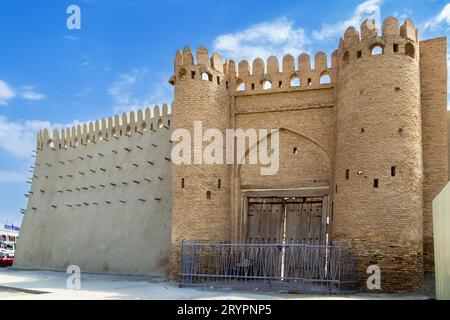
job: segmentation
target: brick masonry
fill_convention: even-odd
[[[411,291],[421,286],[424,273],[433,273],[433,233],[431,203],[448,180],[450,114],[447,110],[447,39],[443,38],[420,41],[416,27],[408,18],[401,27],[397,18],[386,18],[380,32],[373,21],[364,20],[359,32],[353,27],[348,28],[328,63],[326,54],[320,51],[312,57],[304,53],[295,58],[287,53],[280,62],[273,56],[266,60],[242,61],[237,64],[201,47],[194,53],[187,47],[176,54],[171,82],[174,86],[174,101],[171,115],[167,107],[141,110],[55,132],[51,138],[46,129],[38,135],[36,166],[16,258],[18,267],[64,270],[70,264],[80,265],[83,271],[126,274],[163,275],[169,273],[176,280],[180,269],[180,245],[182,241],[246,241],[246,193],[285,197],[289,194],[319,194],[324,200],[322,220],[331,243],[350,247],[357,259],[360,288],[365,289],[367,267],[375,264],[381,267],[383,291]],[[178,138],[176,129],[183,129],[192,135],[195,121],[202,121],[203,133],[212,127],[223,134],[227,128],[248,129],[279,129],[279,171],[273,176],[261,176],[260,165],[240,165],[170,164],[170,151]],[[192,155],[210,144],[206,142],[189,148]],[[379,47],[382,54],[373,54],[374,47]],[[256,147],[247,142],[246,149]]]
[[[436,39],[428,40],[420,42],[421,68],[422,117],[423,143],[424,176],[424,268],[426,273],[432,273],[434,262],[433,236],[432,201],[446,185],[448,180],[448,167],[442,159],[446,158],[448,139],[444,133],[447,131],[447,125],[444,121],[447,110],[447,38],[438,38]]]
[[[280,129],[280,171],[274,176],[260,176],[258,166],[244,165],[205,167],[174,166],[172,223],[173,273],[175,279],[179,268],[178,245],[181,240],[243,240],[245,234],[243,192],[248,189],[281,190],[321,187],[329,187],[331,227],[329,231],[331,242],[350,246],[358,260],[359,287],[364,288],[367,277],[366,270],[369,265],[378,264],[382,271],[382,287],[384,291],[411,291],[422,285],[423,273],[433,271],[431,202],[448,180],[448,167],[446,38],[419,41],[418,31],[409,18],[401,27],[397,19],[390,17],[384,21],[380,35],[374,21],[364,20],[359,33],[354,27],[349,27],[333,55],[329,67],[325,53],[318,52],[314,57],[314,66],[309,55],[301,54],[296,62],[292,55],[286,55],[280,65],[276,57],[270,57],[266,64],[261,58],[253,61],[251,70],[247,60],[235,64],[231,59],[223,63],[217,52],[210,58],[206,48],[198,48],[196,63],[189,47],[176,54],[174,75],[170,81],[175,87],[173,114],[175,128],[191,128],[194,120],[203,120],[207,127],[223,129],[230,128]],[[219,176],[229,184],[212,199],[205,199],[205,190],[214,190],[215,182]],[[374,47],[381,47],[382,54],[371,54]],[[180,181],[183,177],[190,184],[181,189]],[[325,75],[331,79],[329,83],[321,82]],[[299,85],[292,83],[293,79],[299,79]],[[301,151],[294,155],[293,148]]]

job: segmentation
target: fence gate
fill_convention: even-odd
[[[349,252],[336,246],[328,246],[290,243],[278,244],[257,243],[251,244],[228,244],[188,243],[184,242],[181,246],[181,257],[180,286],[221,286],[239,288],[252,288],[266,289],[297,290],[301,292],[314,292],[335,293],[352,291],[356,290],[356,265]]]

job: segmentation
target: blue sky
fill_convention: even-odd
[[[339,39],[349,24],[357,25],[367,17],[382,19],[392,15],[402,19],[409,16],[421,30],[421,39],[448,35],[450,28],[450,2],[438,0],[358,0],[248,1],[185,1],[173,0],[153,2],[146,0],[68,0],[12,1],[0,0],[0,152],[0,218],[18,224],[22,217],[18,209],[27,207],[24,195],[29,187],[25,182],[30,175],[28,171],[33,162],[31,155],[34,148],[36,131],[45,127],[64,127],[75,123],[98,119],[120,112],[172,101],[172,88],[166,83],[172,72],[174,52],[186,45],[195,48],[203,44],[212,51],[217,50],[225,57],[238,61],[243,58],[252,59],[258,56],[265,58],[272,53],[280,57],[285,53],[298,54],[302,52],[313,54],[317,51],[331,52],[337,47]],[[74,3],[81,8],[81,30],[68,30],[66,8]]]

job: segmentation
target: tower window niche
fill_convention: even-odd
[[[211,191],[207,191],[206,193],[206,197],[208,200],[211,199]]]
[[[399,51],[399,44],[395,44],[394,43],[393,48],[394,53],[398,53]]]
[[[414,59],[415,55],[415,50],[414,46],[410,43],[407,43],[405,47],[405,54],[410,57]]]
[[[222,184],[222,180],[220,179],[218,179],[218,189],[221,189]]]
[[[347,181],[350,177],[350,170],[348,169],[346,169],[345,177]]]
[[[392,166],[391,169],[391,176],[394,177],[396,176],[396,169],[398,169],[394,166]]]
[[[182,178],[181,181],[181,188],[183,188],[184,190],[185,186],[185,178]]]
[[[350,59],[350,55],[349,51],[346,51],[344,54],[343,59],[343,63],[345,64],[349,63]]]
[[[374,183],[373,184],[374,188],[379,188],[379,179],[374,179]]]

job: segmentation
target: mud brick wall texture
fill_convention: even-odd
[[[448,151],[448,137],[446,133],[448,129],[447,125],[445,121],[447,110],[447,38],[438,38],[420,42],[420,62],[422,117],[423,156],[424,162],[424,211],[423,215],[424,223],[424,268],[426,273],[432,273],[434,269],[433,229],[432,208],[432,201],[438,195],[448,182],[448,166],[444,160]]]
[[[410,291],[421,286],[424,274],[433,272],[433,231],[431,203],[448,181],[449,146],[448,129],[450,115],[447,111],[447,38],[420,41],[418,31],[410,19],[401,24],[396,18],[388,17],[379,29],[372,20],[365,20],[358,31],[353,27],[348,28],[328,61],[326,53],[286,55],[280,60],[272,56],[265,61],[259,58],[251,62],[227,60],[201,46],[194,54],[188,46],[175,54],[174,73],[169,81],[174,87],[174,101],[170,113],[167,105],[153,113],[148,109],[98,121],[50,135],[46,129],[38,135],[38,154],[30,196],[16,256],[18,266],[57,269],[79,263],[90,272],[155,275],[168,274],[176,280],[180,270],[180,246],[183,241],[225,242],[246,240],[247,195],[269,197],[319,196],[324,198],[322,216],[329,243],[348,246],[357,260],[360,289],[366,288],[367,268],[375,264],[381,268],[382,289],[389,292]],[[171,162],[171,152],[180,129],[191,136],[191,160],[211,142],[194,145],[195,121],[201,121],[203,133],[208,129],[216,129],[225,136],[226,129],[279,129],[279,171],[270,177],[261,175],[261,165],[187,163],[181,165]],[[108,227],[103,233],[92,227],[97,224]]]
[[[165,276],[169,267],[170,259],[171,189],[170,137],[171,133],[168,106],[164,105],[162,109],[157,107],[108,118],[60,131],[55,130],[51,137],[46,129],[39,133],[35,163],[29,199],[15,256],[14,267],[26,269],[39,269],[65,271],[69,265],[78,265],[82,272],[128,275]]]
[[[367,267],[375,263],[381,267],[383,291],[411,291],[421,286],[424,272],[433,272],[433,258],[431,202],[448,181],[448,162],[446,38],[419,41],[418,31],[409,18],[401,26],[397,19],[391,17],[386,19],[379,31],[372,20],[364,20],[359,31],[352,27],[348,28],[328,66],[326,54],[319,52],[312,59],[304,53],[296,59],[288,54],[280,62],[273,56],[267,60],[241,61],[236,65],[231,59],[224,62],[216,53],[210,57],[205,48],[198,48],[196,63],[189,47],[176,54],[174,75],[171,80],[175,87],[174,119],[176,127],[191,126],[193,121],[201,119],[218,128],[280,129],[280,170],[275,176],[260,176],[260,166],[247,165],[208,169],[174,167],[173,184],[174,199],[172,245],[184,239],[242,240],[245,229],[242,224],[245,207],[242,201],[242,190],[277,190],[329,186],[330,208],[330,242],[349,246],[357,259],[360,288],[365,289]],[[218,174],[222,177],[228,174],[229,188],[218,200],[223,206],[211,213],[210,201],[204,198],[205,189],[213,189]],[[190,187],[189,199],[180,187],[180,177],[187,177],[199,185]],[[324,75],[330,78],[329,84],[321,81]],[[223,225],[214,219],[224,217]],[[301,150],[299,154],[293,152],[294,148]],[[373,52],[379,47],[380,55]],[[206,72],[210,77],[201,77]]]

